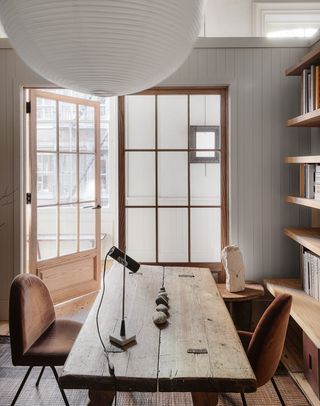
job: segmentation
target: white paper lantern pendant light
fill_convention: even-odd
[[[203,0],[0,0],[0,18],[11,43],[21,58],[35,71],[56,85],[82,92],[102,96],[110,96],[134,93],[155,86],[175,71],[187,57],[198,35],[203,12]]]

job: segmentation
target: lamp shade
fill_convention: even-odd
[[[0,0],[0,19],[12,45],[20,57],[35,71],[46,79],[59,86],[86,93],[104,96],[110,96],[134,93],[158,84],[176,70],[187,57],[199,33],[203,9],[203,0]]]

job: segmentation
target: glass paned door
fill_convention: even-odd
[[[41,277],[47,285],[55,302],[68,299],[98,289],[99,285],[100,251],[100,149],[99,136],[100,106],[98,102],[50,93],[38,90],[31,90],[30,146],[31,172],[31,217],[30,252],[30,271]]]

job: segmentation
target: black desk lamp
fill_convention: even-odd
[[[126,335],[125,316],[125,292],[126,282],[125,284],[126,269],[124,268],[128,268],[131,272],[136,273],[140,267],[140,264],[127,255],[126,253],[114,246],[110,250],[108,254],[119,263],[123,265],[123,277],[122,300],[122,317],[120,331],[120,336],[109,336],[110,342],[115,344],[121,347],[125,347],[129,344],[133,344],[136,340],[136,336],[135,335],[127,337]]]

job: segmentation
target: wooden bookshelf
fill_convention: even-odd
[[[292,306],[290,314],[296,322],[310,338],[319,349],[320,347],[320,302],[308,295],[303,291],[299,279],[266,279],[264,283],[268,291],[274,296],[282,293],[286,293],[292,295]]]
[[[293,118],[288,120],[287,123],[287,127],[319,127],[320,125],[320,109],[317,109],[302,115]]]
[[[320,256],[320,228],[285,228],[283,233],[289,237],[314,253]]]
[[[301,363],[302,353],[306,354],[313,350],[315,354],[313,362],[320,364],[320,302],[304,292],[303,287],[303,277],[304,270],[302,270],[299,279],[271,279],[265,280],[266,289],[273,295],[284,293],[292,295],[293,300],[290,314],[297,324],[297,328],[303,330],[303,341],[301,336],[301,348],[287,348],[284,353],[285,364],[300,387],[307,396],[311,403],[319,405],[319,382],[314,377],[314,371],[310,371],[305,362]],[[312,110],[306,113],[287,120],[286,127],[320,127],[320,108],[313,110],[314,106],[319,107],[318,91],[319,79],[316,75],[316,69],[311,69],[311,66],[320,65],[320,48],[312,50],[303,57],[293,66],[286,70],[286,76],[301,76],[302,84],[302,110]],[[300,196],[287,196],[285,202],[311,208],[313,210],[312,225],[319,225],[314,222],[320,209],[320,200],[305,198],[305,186],[306,164],[320,164],[320,155],[312,156],[289,156],[284,159],[285,163],[300,165]],[[320,228],[314,227],[308,228],[285,228],[284,233],[303,247],[309,250],[314,254],[320,255]],[[300,247],[300,266],[305,267],[302,255],[303,251]],[[309,85],[314,93],[314,99],[310,97]],[[312,73],[308,71],[304,74],[304,70],[309,68]]]
[[[320,63],[320,48],[318,48],[312,50],[308,53],[302,58],[301,58],[299,62],[294,65],[286,70],[286,75],[289,76],[299,76],[302,74],[303,70],[309,67],[313,64],[317,64]]]
[[[268,279],[264,281],[265,288],[274,296],[281,293],[287,293],[292,295],[293,300],[290,314],[300,328],[312,336],[315,342],[319,343],[320,339],[320,321],[318,316],[320,311],[320,302],[314,299],[303,292],[299,279]],[[287,369],[290,375],[308,399],[311,405],[319,405],[319,400],[304,375],[304,371],[302,356],[302,337],[299,338],[299,333],[297,330],[296,334],[289,333],[287,336],[282,356],[282,362]],[[312,322],[316,319],[316,323]]]
[[[297,204],[303,206],[312,208],[316,209],[320,209],[320,200],[303,198],[304,197],[287,196],[286,198],[286,202],[288,203]]]
[[[314,163],[320,163],[320,155],[317,155],[313,156],[293,156],[285,157],[284,162],[290,164],[297,163],[295,164]]]

